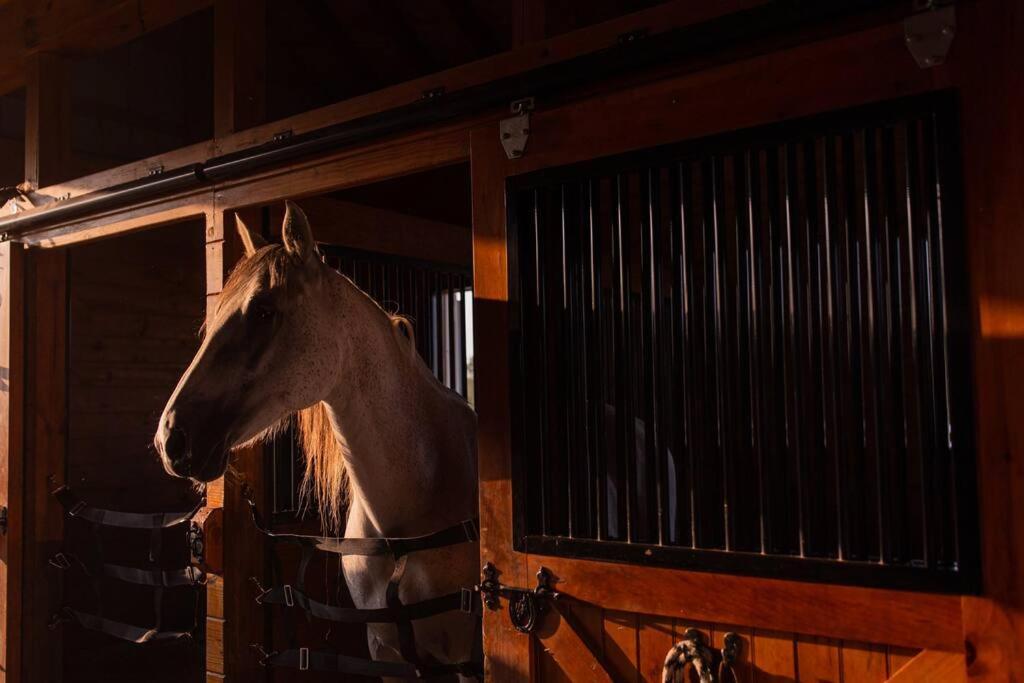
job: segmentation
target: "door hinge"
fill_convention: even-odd
[[[952,44],[956,29],[956,18],[953,0],[915,0],[914,6],[915,12],[904,20],[905,41],[909,51],[921,68],[930,68],[943,64]]]
[[[500,140],[508,159],[516,159],[522,157],[525,152],[530,133],[530,112],[533,111],[535,105],[533,97],[526,97],[512,102],[510,106],[512,116],[501,120],[499,124]]]

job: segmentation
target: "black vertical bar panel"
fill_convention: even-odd
[[[874,511],[873,524],[865,526],[868,560],[879,562],[883,561],[887,541],[885,500],[882,494],[884,463],[880,393],[881,349],[879,342],[879,331],[883,324],[882,314],[877,305],[878,260],[876,254],[880,223],[876,209],[878,193],[877,182],[877,135],[873,128],[868,127],[856,133],[857,169],[857,194],[865,199],[858,204],[860,242],[858,248],[860,288],[859,317],[863,322],[860,342],[863,360],[861,382],[864,422],[863,447],[867,456],[865,460],[865,480],[869,485],[867,493]]]
[[[915,126],[919,156],[918,160],[917,189],[921,214],[923,272],[927,283],[922,289],[927,316],[926,329],[921,329],[928,353],[929,400],[928,470],[925,474],[928,507],[926,511],[929,565],[938,568],[950,568],[950,558],[955,556],[949,540],[953,527],[951,511],[955,509],[954,505],[942,505],[938,501],[957,499],[945,476],[950,470],[948,441],[949,425],[949,400],[945,369],[946,341],[948,334],[945,323],[945,289],[943,259],[940,247],[942,236],[937,189],[939,183],[933,121],[932,117],[923,117]]]
[[[588,457],[594,477],[592,489],[593,503],[591,520],[592,537],[600,540],[607,537],[607,509],[606,426],[605,337],[603,333],[604,281],[607,271],[603,268],[601,255],[608,252],[602,236],[598,205],[600,193],[596,179],[587,179],[581,183],[581,229],[583,236],[586,305],[584,310],[586,343],[583,350],[587,367],[587,383]]]
[[[658,417],[658,299],[657,272],[655,256],[656,233],[659,223],[657,212],[660,191],[657,185],[657,168],[647,168],[640,177],[640,206],[642,210],[640,224],[640,272],[642,345],[643,365],[641,371],[643,391],[640,396],[644,406],[638,414],[643,421],[643,483],[638,492],[639,506],[643,508],[646,523],[637,535],[637,541],[662,543],[661,511],[663,506],[660,465],[661,459],[660,427]]]
[[[933,115],[899,119],[887,117],[806,130],[791,125],[748,143],[689,142],[678,156],[654,152],[596,165],[599,171],[544,172],[557,180],[531,185],[514,200],[535,196],[528,210],[515,206],[529,234],[517,243],[519,277],[532,281],[536,301],[524,310],[520,356],[534,393],[524,402],[521,444],[537,444],[524,455],[535,506],[545,509],[541,534],[569,535],[560,546],[540,545],[536,551],[560,553],[594,539],[658,545],[698,563],[708,549],[843,560],[842,566],[876,566],[889,573],[958,570],[962,525],[957,475],[964,476],[955,428],[971,435],[963,368],[949,362],[954,353],[962,354],[966,304],[948,307],[941,159]],[[608,556],[630,555],[621,545]],[[525,286],[517,301],[531,301]]]
[[[627,265],[623,252],[624,248],[623,185],[624,179],[617,174],[610,181],[608,200],[611,218],[610,280],[611,284],[610,317],[609,321],[612,353],[606,358],[612,367],[608,406],[611,416],[614,446],[609,459],[609,493],[614,500],[616,517],[614,529],[609,523],[609,537],[616,540],[629,540],[630,479],[626,471],[626,461],[634,448],[627,435],[626,399],[627,373],[629,348],[626,344],[626,299],[628,295]]]
[[[714,182],[715,261],[715,291],[716,307],[714,355],[718,389],[717,404],[719,415],[717,423],[717,436],[721,458],[723,501],[724,543],[725,550],[736,550],[737,509],[739,505],[737,483],[739,430],[742,429],[742,418],[736,413],[743,412],[738,402],[737,369],[738,359],[736,319],[738,308],[736,294],[736,223],[734,157],[730,154],[715,159]]]
[[[686,439],[688,426],[688,412],[685,393],[686,371],[684,352],[684,320],[686,307],[684,222],[682,198],[683,175],[680,163],[672,163],[665,171],[663,234],[664,254],[664,283],[665,297],[661,308],[666,339],[662,347],[662,354],[668,367],[664,385],[663,416],[662,423],[666,432],[665,445],[667,453],[665,488],[674,491],[674,504],[670,501],[667,517],[668,532],[663,542],[671,545],[692,546],[691,505]]]
[[[770,518],[767,497],[767,468],[770,456],[770,432],[775,431],[775,424],[766,418],[765,412],[771,399],[769,381],[772,360],[771,333],[771,270],[772,247],[770,239],[771,225],[766,208],[766,176],[767,154],[763,148],[754,148],[747,151],[745,158],[746,211],[749,254],[748,265],[749,291],[750,369],[749,374],[752,451],[752,463],[757,500],[757,552],[768,553]]]
[[[549,398],[546,427],[548,436],[546,452],[549,485],[546,491],[548,515],[548,535],[563,536],[568,534],[568,510],[569,480],[567,466],[569,445],[566,431],[567,399],[567,366],[565,362],[566,346],[564,336],[567,325],[564,313],[565,309],[564,232],[561,225],[562,211],[562,195],[560,186],[554,186],[544,191],[542,228],[545,232],[544,240],[547,247],[540,267],[544,275],[544,328],[546,371]]]
[[[733,262],[734,311],[732,316],[735,337],[734,346],[734,392],[732,413],[735,420],[734,457],[731,471],[733,494],[733,541],[735,549],[750,552],[759,552],[761,547],[760,456],[760,446],[755,426],[757,407],[755,374],[757,346],[755,313],[756,309],[756,287],[753,269],[754,251],[752,206],[751,151],[733,156],[732,180],[734,249]]]
[[[803,427],[801,398],[802,390],[802,365],[800,361],[804,356],[800,349],[802,298],[804,290],[800,282],[801,265],[799,260],[800,228],[795,188],[797,183],[796,166],[796,149],[794,144],[784,144],[779,151],[779,201],[783,231],[782,258],[780,265],[780,276],[783,300],[783,344],[785,420],[786,439],[784,450],[791,479],[790,488],[793,497],[790,504],[792,529],[795,535],[794,551],[802,557],[805,553],[805,517],[803,487],[804,482],[802,460],[805,447],[802,439]]]
[[[695,395],[693,404],[698,415],[693,422],[703,433],[701,442],[695,450],[695,473],[698,477],[694,482],[698,523],[696,548],[725,549],[725,500],[724,496],[721,404],[720,335],[720,290],[718,264],[718,240],[716,178],[719,161],[713,157],[699,163],[694,170],[696,210],[699,222],[697,229],[698,248],[696,252],[698,269],[695,275],[694,293],[699,302],[696,307],[695,332],[700,337],[691,362],[696,370],[694,386]]]
[[[918,145],[915,131],[907,122],[900,122],[895,127],[897,150],[900,162],[897,169],[901,201],[901,252],[900,257],[901,279],[901,354],[904,360],[903,373],[904,381],[906,470],[904,491],[907,522],[907,542],[906,559],[913,566],[927,567],[929,558],[926,547],[927,523],[925,500],[926,463],[923,450],[927,441],[925,402],[931,389],[926,372],[922,372],[922,365],[926,365],[927,347],[922,348],[921,332],[927,327],[922,324],[922,317],[927,320],[927,302],[920,302],[922,265],[918,260],[921,232],[924,228],[918,206],[919,197],[916,186]]]
[[[880,151],[881,211],[884,217],[883,243],[881,256],[884,262],[885,290],[880,292],[880,298],[886,308],[884,335],[884,346],[887,389],[884,393],[886,410],[886,472],[883,480],[889,515],[888,524],[890,542],[886,561],[901,564],[907,562],[907,520],[905,516],[905,504],[901,494],[906,484],[906,425],[903,366],[905,361],[901,348],[902,289],[900,256],[901,250],[901,228],[898,214],[902,198],[898,188],[895,132],[891,126],[884,126],[879,129]]]
[[[951,256],[963,248],[964,238],[957,239],[955,231],[951,233],[952,239],[947,240],[946,232],[947,210],[956,218],[957,206],[953,193],[944,194],[942,189],[950,179],[953,159],[947,158],[956,153],[949,149],[949,144],[939,139],[937,114],[933,112],[928,117],[930,164],[934,182],[928,183],[934,192],[932,206],[935,216],[936,270],[935,281],[940,289],[936,292],[943,345],[937,369],[943,386],[945,423],[941,425],[943,448],[939,455],[942,465],[937,467],[936,499],[974,503],[972,490],[974,479],[968,464],[960,461],[958,454],[967,454],[971,437],[972,403],[964,397],[970,382],[967,363],[963,360],[953,366],[949,358],[967,358],[970,354],[968,342],[970,338],[967,293],[961,290],[959,296],[955,286],[947,291],[947,283],[959,282],[962,288],[967,279],[962,262],[946,261],[947,247]],[[977,545],[970,542],[971,529],[967,520],[972,518],[972,511],[952,505],[938,505],[945,513],[946,534],[942,535],[939,566],[945,569],[958,568],[960,558],[966,556],[968,564],[976,557]],[[951,386],[954,382],[960,388],[960,399],[954,404]],[[947,130],[950,124],[946,115],[945,122]],[[966,531],[966,536],[961,539],[961,530]]]

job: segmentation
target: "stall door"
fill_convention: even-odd
[[[485,588],[506,587],[485,616],[486,667],[491,680],[660,681],[664,659],[676,643],[688,637],[703,647],[720,680],[823,681],[959,680],[965,677],[960,595],[979,590],[964,228],[959,212],[956,103],[906,54],[901,26],[892,24],[558,107],[538,102],[528,121],[511,121],[502,130],[530,130],[524,153],[508,158],[496,125],[475,130],[473,147],[477,368]],[[536,591],[539,585],[560,595],[534,600],[540,614],[532,621],[530,600],[513,590]]]

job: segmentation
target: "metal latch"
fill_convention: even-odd
[[[558,599],[559,593],[551,588],[552,578],[551,573],[542,566],[537,573],[537,585],[533,590],[507,586],[498,582],[498,572],[493,563],[487,562],[482,569],[482,582],[472,589],[480,594],[483,605],[492,611],[500,608],[500,598],[505,598],[508,602],[508,612],[511,623],[518,631],[529,634],[537,628],[540,616],[548,610],[546,602],[550,599]]]
[[[534,108],[534,97],[528,97],[511,102],[510,110],[513,116],[501,120],[499,126],[501,143],[508,159],[518,159],[524,154],[530,132],[530,113]]]
[[[943,64],[952,44],[956,29],[956,18],[953,0],[915,0],[915,13],[904,19],[905,43],[920,68],[929,68]]]

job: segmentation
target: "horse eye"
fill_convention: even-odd
[[[275,313],[274,309],[266,305],[259,305],[252,308],[252,315],[255,320],[262,322],[269,321],[274,317]]]

